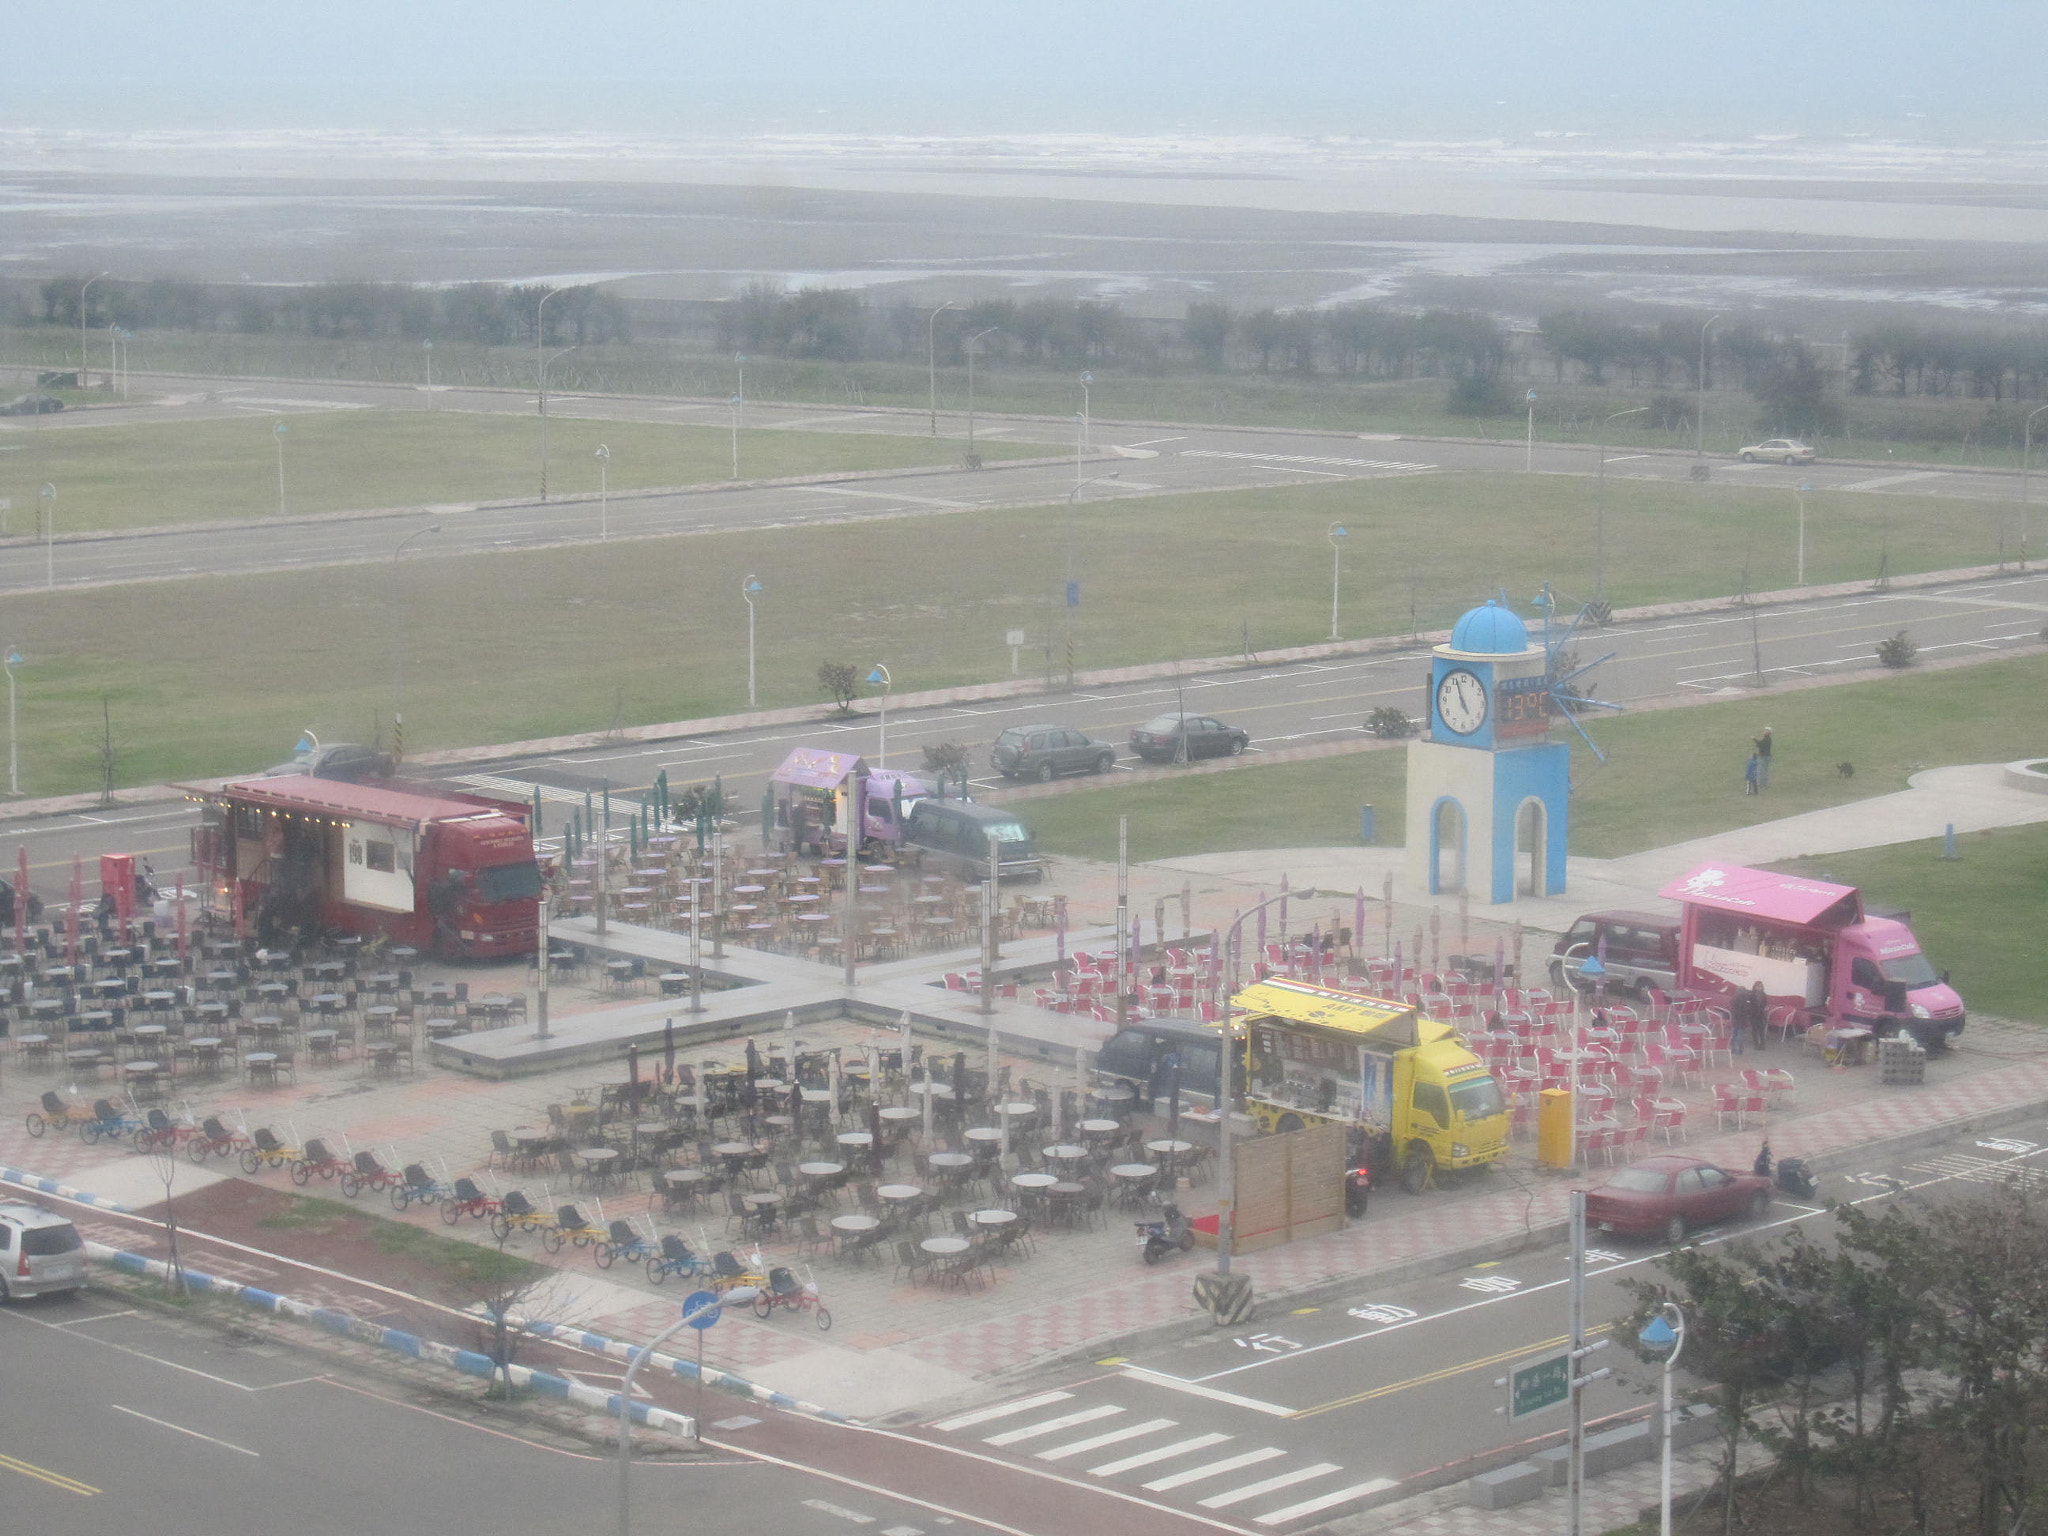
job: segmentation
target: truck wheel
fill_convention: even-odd
[[[1429,1188],[1434,1179],[1435,1161],[1433,1153],[1426,1144],[1419,1141],[1411,1144],[1402,1166],[1402,1182],[1404,1190],[1412,1195],[1419,1195]]]
[[[1281,1115],[1275,1125],[1275,1134],[1282,1134],[1301,1130],[1305,1128],[1305,1124],[1299,1115],[1291,1113]]]

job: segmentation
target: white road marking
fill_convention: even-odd
[[[1205,1508],[1223,1508],[1238,1504],[1272,1491],[1342,1470],[1338,1464],[1318,1463],[1298,1469],[1200,1500],[1198,1505]]]
[[[1246,1452],[1141,1485],[1147,1491],[1160,1492],[1219,1475],[1287,1454],[1282,1448],[1268,1447]]]
[[[1146,440],[1140,442],[1124,445],[1130,447],[1146,447],[1166,443],[1188,440],[1186,435],[1158,439]]]
[[[821,486],[809,488],[813,494],[831,495],[953,508],[966,508],[977,504],[971,501],[911,495],[906,493],[870,491],[843,487]]]
[[[875,1517],[837,1505],[825,1500],[812,1498],[801,1501],[803,1506],[862,1525],[875,1524]]]
[[[1037,1459],[1049,1461],[1059,1460],[1160,1430],[1177,1427],[1176,1421],[1168,1419],[1154,1419],[1053,1448],[1037,1453]]]
[[[1947,472],[1922,470],[1889,475],[1867,480],[1840,485],[1831,488],[1845,491],[1867,491],[1914,481],[1938,477]]]
[[[932,1424],[931,1429],[946,1432],[957,1431],[1007,1416],[1070,1399],[1073,1394],[1063,1391],[1051,1391],[1011,1402],[978,1410]]]
[[[1382,1477],[1291,1505],[1256,1518],[1255,1523],[1267,1526],[1279,1525],[1320,1511],[1355,1498],[1360,1498],[1398,1485],[1395,1479]]]
[[[1226,1442],[1234,1437],[1224,1433],[1211,1432],[1195,1436],[1173,1444],[1113,1461],[1088,1469],[1092,1476],[1109,1476]]]
[[[208,1443],[259,1459],[261,1453],[202,1433],[117,1404],[109,1404],[112,1409]]]
[[[1398,461],[1386,461],[1329,456],[1273,454],[1238,451],[1196,449],[1182,450],[1180,456],[1284,464],[1336,465],[1345,467],[1401,471],[1422,471],[1438,468],[1433,464]]]
[[[996,1446],[1005,1446],[1059,1431],[1080,1424],[1123,1413],[1123,1407],[1110,1404],[1102,1404],[984,1438],[984,1443]]]

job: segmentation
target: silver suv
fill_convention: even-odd
[[[83,1241],[72,1221],[39,1207],[22,1201],[0,1202],[0,1303],[52,1293],[73,1294],[87,1282],[88,1268]]]
[[[1114,746],[1075,730],[1055,725],[1032,725],[1007,728],[999,735],[991,750],[991,765],[1006,778],[1032,778],[1044,782],[1062,773],[1108,772],[1118,756]]]

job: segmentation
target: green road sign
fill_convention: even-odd
[[[1508,1379],[1509,1419],[1513,1421],[1569,1402],[1572,1359],[1567,1351],[1512,1370]]]

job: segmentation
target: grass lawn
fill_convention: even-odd
[[[900,691],[1008,677],[1007,630],[1026,631],[1025,667],[1039,670],[1062,567],[1064,509],[1028,508],[444,558],[419,545],[404,567],[408,745],[411,750],[517,740],[731,712],[744,704],[747,614],[736,593],[746,574],[759,574],[759,697],[764,708],[822,701],[814,676],[822,659],[886,663]],[[1088,500],[1074,514],[1084,598],[1077,622],[1077,663],[1083,669],[1305,644],[1328,635],[1328,523],[1347,521],[1345,632],[1365,635],[1444,625],[1496,584],[1523,598],[1548,577],[1568,596],[1585,582],[1570,540],[1589,525],[1583,480],[1445,475],[1236,493]],[[28,659],[19,672],[23,790],[48,795],[97,785],[103,696],[112,715],[117,784],[249,770],[282,758],[307,726],[328,740],[369,739],[391,706],[393,572],[378,564],[15,597],[8,638]],[[1787,497],[1763,491],[1625,482],[1609,486],[1609,593],[1619,604],[1731,592],[1746,554],[1763,580],[1790,559]],[[1869,516],[1894,524],[1894,569],[1974,558],[1985,514],[1975,503],[1891,500],[1874,507],[1846,500],[1809,516],[1809,574],[1821,579],[1857,574],[1872,548]],[[1858,731],[1823,752],[1774,704],[1788,765],[1868,758]],[[1720,759],[1692,765],[1737,789],[1747,724],[1724,728]],[[1648,718],[1618,723],[1623,732],[1663,728]],[[1944,681],[1930,699],[1969,691]],[[1644,809],[1669,810],[1653,790]]]
[[[1950,969],[1970,1011],[2048,1023],[2048,947],[2042,944],[2038,918],[2048,907],[2048,824],[1969,833],[1958,838],[1959,861],[1943,861],[1940,839],[1794,861],[1773,867],[1859,887],[1870,900],[1911,910],[1913,926],[1933,966]]]
[[[275,425],[285,425],[285,507],[292,514],[534,496],[539,488],[538,418],[445,411],[432,413],[365,410],[250,417],[242,420],[19,429],[0,438],[0,497],[12,495],[17,533],[32,528],[42,483],[56,486],[59,530],[134,528],[203,520],[263,518],[279,511]],[[717,482],[731,477],[731,434],[723,427],[592,421],[556,415],[550,421],[550,488],[553,495],[595,495],[600,488],[596,447],[610,447],[609,486],[614,490]],[[743,479],[953,463],[958,445],[925,437],[748,430],[741,428],[739,462]],[[1057,452],[1030,443],[989,443],[983,453],[992,460]]]
[[[1600,764],[1573,739],[1575,784],[1570,843],[1574,855],[1613,857],[1903,788],[1910,774],[1930,765],[2015,760],[2048,747],[2048,658],[2035,656],[1755,699],[1620,716],[1592,725],[1609,762]],[[1315,846],[1356,842],[1359,805],[1374,805],[1382,843],[1401,841],[1405,801],[1405,752],[1396,750],[1188,777],[1180,781],[1070,792],[1020,807],[1043,847],[1055,853],[1114,858],[1117,816],[1129,815],[1132,857],[1149,859],[1240,848]],[[1743,794],[1743,769],[1751,739],[1766,723],[1775,729],[1771,788],[1758,798]],[[1835,774],[1841,760],[1857,765],[1853,780]]]

